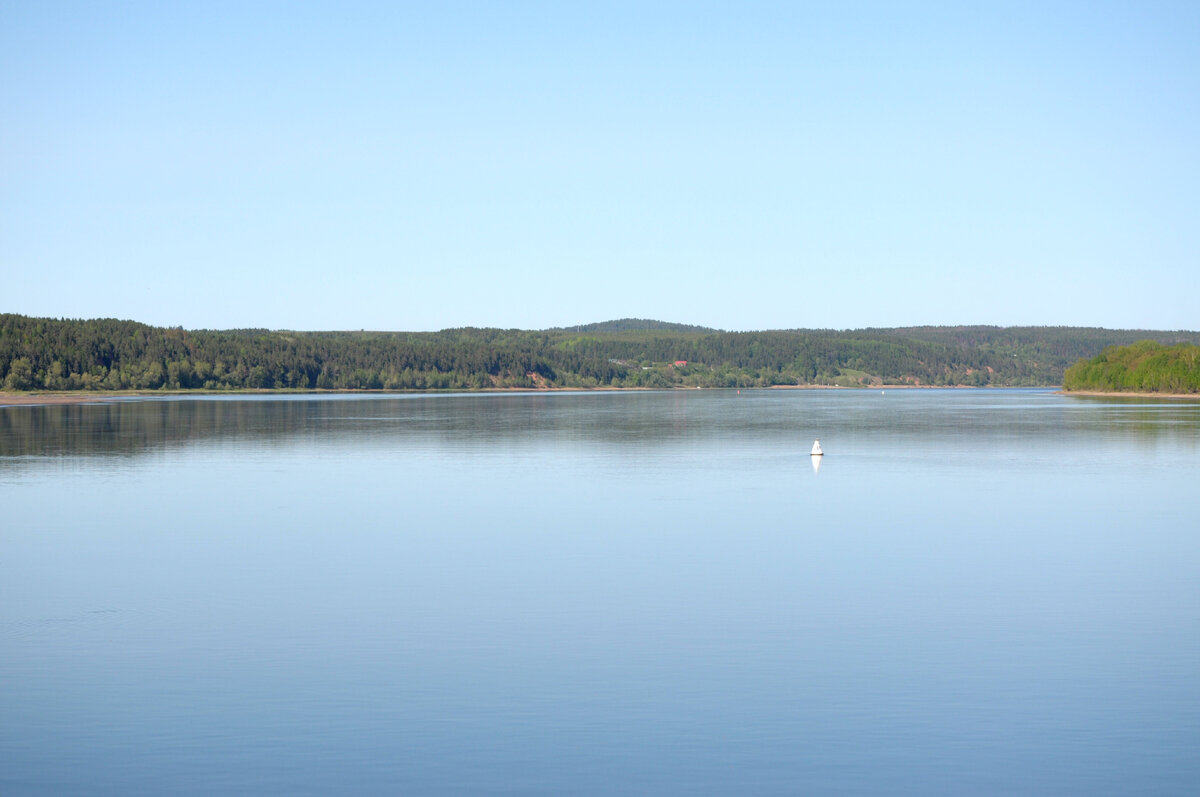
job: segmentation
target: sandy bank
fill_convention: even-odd
[[[372,390],[332,390],[310,391],[274,390],[200,391],[195,390],[173,391],[144,390],[140,391],[128,391],[0,392],[0,406],[85,404],[127,400],[190,396],[198,398],[273,395],[283,396],[304,395],[376,395],[382,397],[392,395],[463,393],[523,393],[645,391],[653,388],[629,388],[597,387],[591,388],[555,387],[551,388],[492,388],[481,390],[382,391]],[[881,390],[958,390],[985,389],[1002,390],[1006,388],[974,388],[966,386],[911,385],[842,386],[832,385],[776,385],[763,388],[742,388],[738,390],[832,390],[850,392]],[[1068,396],[1152,398],[1200,400],[1200,394],[1183,394],[1071,391],[1058,390],[1056,394]],[[660,390],[695,390],[695,387],[677,386]],[[734,390],[734,388],[703,388],[707,390]]]
[[[120,398],[131,398],[133,394],[111,393],[79,393],[73,392],[49,393],[0,392],[0,406],[77,404],[110,401]]]
[[[307,391],[285,390],[219,390],[215,391],[193,390],[169,391],[148,390],[138,391],[112,391],[14,392],[0,391],[0,406],[59,405],[112,402],[121,400],[154,399],[173,397],[191,397],[200,398],[275,395],[280,396],[309,395],[314,396],[359,395],[376,395],[380,397],[411,394],[488,393],[509,393],[576,392],[645,391],[647,388],[616,388],[608,387],[582,388],[565,387],[561,388],[491,388],[483,390],[419,390],[415,391],[359,390],[325,390]]]

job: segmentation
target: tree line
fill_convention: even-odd
[[[1200,347],[1189,343],[1181,343],[1169,347],[1153,340],[1143,340],[1129,346],[1116,346],[1107,348],[1098,355],[1070,366],[1065,372],[1063,386],[1065,390],[1136,392],[1187,394],[1200,392]]]
[[[1200,333],[1056,327],[936,327],[852,330],[790,330],[730,332],[631,319],[576,328],[541,330],[465,328],[428,332],[305,332],[252,329],[218,331],[155,327],[132,321],[110,319],[70,320],[0,314],[0,384],[7,390],[213,390],[258,389],[462,390],[562,387],[588,388],[759,387],[782,385],[899,385],[1044,386],[1061,384],[1066,367],[1082,357],[1093,357],[1108,346],[1154,337],[1164,343],[1200,342]]]

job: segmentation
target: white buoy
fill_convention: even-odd
[[[815,440],[811,452],[811,456],[823,456],[823,451],[820,445],[819,440]]]

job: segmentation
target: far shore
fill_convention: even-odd
[[[592,388],[555,387],[551,388],[494,388],[479,390],[286,390],[261,389],[225,390],[184,390],[62,391],[18,392],[0,391],[0,406],[49,405],[65,405],[110,402],[114,401],[192,396],[198,398],[270,395],[286,396],[293,395],[372,395],[468,393],[505,393],[646,391],[650,388],[628,388],[598,387]],[[908,385],[839,386],[835,385],[776,385],[765,388],[702,388],[708,390],[835,390],[844,391],[883,390],[976,389],[969,386]],[[1200,400],[1200,394],[1133,392],[1067,391],[1058,389],[1056,395],[1085,397],[1150,398],[1193,400]],[[693,390],[697,387],[675,386],[664,390]]]
[[[210,390],[124,390],[102,391],[36,391],[26,392],[0,391],[0,407],[11,406],[66,405],[175,397],[222,397],[276,395],[280,396],[299,395],[331,396],[342,395],[433,395],[449,393],[485,393],[596,392],[702,389],[695,386],[677,386],[665,388],[621,387],[602,386],[589,388],[572,387],[508,388],[425,390],[382,390],[348,389],[320,390],[266,389]],[[725,388],[701,388],[707,390],[833,390],[843,391],[888,390],[974,389],[970,386],[900,385],[849,385],[776,385],[765,387]],[[1088,394],[1073,391],[1070,395],[1144,395],[1140,394]],[[1164,397],[1193,398],[1198,396],[1166,396],[1162,394],[1151,394]]]
[[[101,391],[48,391],[24,392],[0,391],[0,406],[47,405],[61,405],[111,402],[122,400],[151,399],[173,397],[195,397],[200,398],[273,395],[282,396],[314,395],[319,396],[354,395],[378,395],[472,393],[545,392],[601,392],[622,390],[643,391],[648,388],[617,388],[604,386],[592,388],[559,387],[553,388],[490,388],[481,390],[459,389],[431,390],[337,389],[330,390],[256,389],[216,390],[123,390]]]
[[[20,392],[0,391],[0,406],[81,404],[88,403],[101,403],[121,399],[161,397],[175,395],[184,395],[191,392],[133,391],[104,391]]]

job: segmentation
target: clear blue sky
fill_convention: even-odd
[[[4,2],[0,2],[0,311],[59,317],[116,317],[191,328],[432,329],[463,325],[537,328],[635,316],[738,329],[980,323],[1200,329],[1200,3],[500,3]]]

